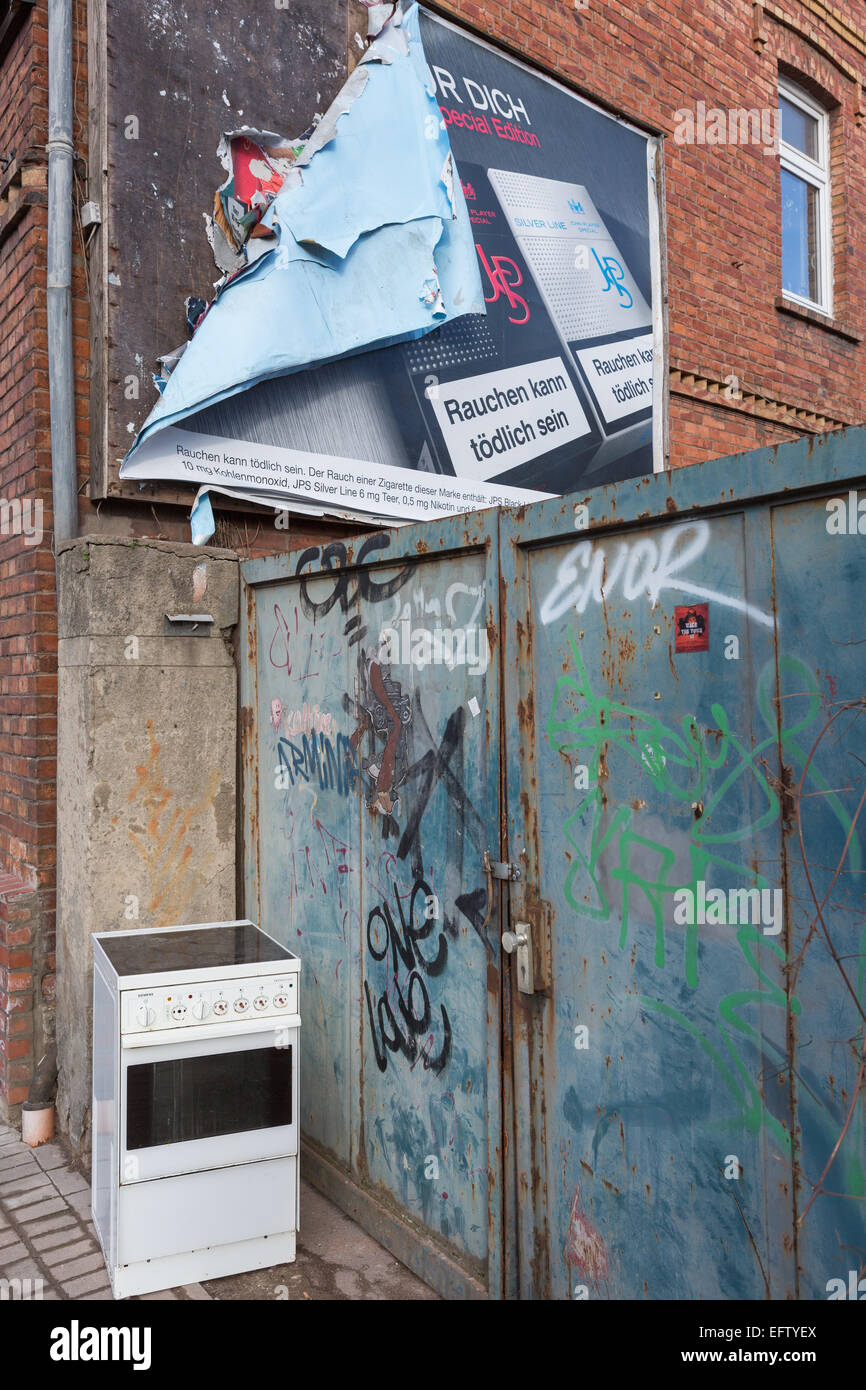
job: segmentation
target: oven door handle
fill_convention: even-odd
[[[290,1029],[298,1029],[301,1025],[300,1014],[293,1013],[277,1017],[271,1016],[265,1019],[254,1019],[233,1021],[228,1023],[172,1028],[126,1035],[122,1037],[122,1049],[141,1048],[207,1040],[222,1040],[241,1035],[275,1033]]]

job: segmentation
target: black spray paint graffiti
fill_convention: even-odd
[[[393,887],[398,923],[387,901],[374,908],[367,918],[367,948],[373,960],[384,963],[388,958],[388,989],[376,1000],[366,979],[364,985],[375,1058],[379,1072],[387,1071],[388,1053],[399,1052],[414,1066],[420,1056],[425,1070],[441,1073],[450,1058],[452,1045],[452,1028],[446,1008],[441,1004],[441,1042],[438,1052],[433,1055],[436,1039],[431,1027],[432,1011],[425,977],[434,978],[443,973],[448,959],[448,941],[444,930],[439,930],[432,959],[425,957],[420,946],[435,933],[439,910],[438,900],[427,882],[422,877],[414,883],[406,912],[397,884]],[[401,963],[408,975],[400,982]],[[457,931],[445,923],[453,936]]]
[[[454,813],[447,822],[458,828],[449,855],[449,870],[458,883],[465,883],[463,855],[469,849],[472,859],[469,882],[478,874],[485,844],[484,825],[467,792],[463,781],[465,706],[462,701],[448,718],[440,740],[435,739],[424,717],[420,692],[409,693],[392,673],[389,648],[380,638],[375,645],[362,645],[368,631],[358,612],[361,602],[376,606],[394,597],[416,573],[418,562],[410,558],[384,582],[362,567],[390,546],[390,536],[382,533],[369,536],[350,565],[346,548],[340,542],[303,551],[296,564],[300,609],[313,625],[338,606],[346,618],[342,635],[359,648],[358,680],[353,694],[345,693],[342,708],[356,723],[348,741],[364,789],[366,809],[377,816],[382,840],[399,837],[396,859],[411,866],[412,890],[393,885],[397,916],[384,898],[367,919],[367,941],[370,964],[385,963],[386,979],[374,986],[364,983],[376,1063],[380,1071],[386,1071],[390,1054],[399,1053],[414,1066],[421,1057],[424,1068],[438,1074],[446,1067],[452,1050],[452,1030],[446,1007],[440,1004],[441,1022],[434,1020],[426,980],[443,973],[448,957],[447,934],[457,938],[457,926],[445,916],[434,953],[428,961],[419,944],[432,938],[436,920],[424,915],[431,893],[427,880],[421,841],[421,822],[440,784]],[[495,952],[485,933],[487,895],[483,883],[453,896],[454,908],[467,919],[491,958]],[[302,751],[299,767],[306,769]]]
[[[420,823],[436,785],[441,781],[480,859],[484,849],[483,824],[454,768],[462,762],[466,715],[463,705],[452,711],[438,747],[424,719],[419,695],[413,700],[392,677],[390,665],[381,660],[381,645],[362,653],[358,697],[344,696],[344,709],[358,721],[350,742],[356,753],[366,737],[368,755],[360,760],[360,772],[368,779],[368,809],[380,814],[383,839],[400,834],[397,856],[401,860],[410,855],[416,879],[424,873],[418,838]],[[345,545],[337,541],[323,548],[311,547],[299,554],[295,572],[300,582],[300,603],[305,616],[313,622],[329,613],[338,602],[344,614],[360,598],[373,605],[390,599],[406,585],[416,571],[417,561],[407,560],[390,580],[378,583],[369,571],[360,568],[353,579]],[[456,898],[456,906],[466,916],[488,949],[492,949],[481,931],[486,909],[486,888],[480,886]],[[306,577],[303,572],[318,560],[320,569],[334,574],[334,585],[324,598],[314,600],[308,587],[323,576]],[[377,553],[390,547],[390,535],[376,532],[365,540],[354,563],[361,567]],[[402,833],[396,819],[401,809],[397,791],[419,784]],[[350,645],[358,644],[369,631],[355,615],[347,621],[344,632]],[[419,757],[413,758],[415,738],[421,738],[428,746]]]
[[[369,603],[379,603],[392,597],[409,581],[414,569],[413,562],[406,563],[389,581],[377,582],[369,571],[360,568],[353,584],[346,548],[341,542],[335,542],[323,548],[311,547],[303,551],[298,559],[294,575],[301,578],[300,589],[301,606],[305,616],[313,622],[326,615],[338,602],[343,613],[347,614],[359,597]],[[318,559],[321,570],[334,573],[334,584],[330,593],[321,600],[312,599],[308,586],[309,579],[301,572]],[[390,537],[385,533],[375,533],[365,540],[354,563],[361,567],[370,561],[375,551],[386,549],[390,544]],[[359,643],[367,633],[367,628],[361,624],[360,616],[355,615],[347,619],[344,630],[350,646]]]
[[[441,784],[457,814],[454,821],[460,825],[458,879],[463,879],[462,852],[468,841],[478,849],[483,840],[483,824],[454,768],[462,762],[465,715],[462,707],[451,714],[438,747],[429,732],[418,697],[415,710],[418,737],[424,737],[430,746],[407,768],[401,782],[412,802],[395,859],[409,859],[413,868],[414,884],[410,894],[401,894],[398,882],[392,886],[398,921],[386,900],[371,911],[367,921],[367,945],[371,961],[385,963],[386,981],[378,1000],[365,979],[367,1009],[377,1066],[383,1073],[387,1068],[389,1053],[401,1053],[414,1067],[420,1054],[424,1068],[439,1075],[449,1062],[452,1046],[452,1027],[445,1005],[441,1004],[441,1041],[434,1035],[429,994],[425,980],[443,974],[448,960],[448,937],[456,939],[459,931],[434,893],[421,867],[420,824],[436,786]],[[491,957],[494,951],[484,931],[486,891],[481,887],[455,896],[454,906],[469,922]],[[441,916],[442,922],[434,954],[423,956],[418,943],[430,939]],[[400,964],[409,977],[400,980]]]
[[[479,865],[484,851],[484,825],[458,773],[464,758],[463,744],[467,713],[462,706],[451,712],[441,739],[437,745],[424,716],[420,694],[416,693],[414,701],[409,702],[410,717],[401,725],[398,752],[395,758],[394,790],[402,789],[408,809],[402,830],[396,819],[401,810],[400,801],[395,799],[389,812],[381,802],[376,808],[380,813],[383,840],[398,834],[397,861],[409,860],[415,879],[423,877],[424,869],[420,838],[421,823],[436,788],[441,784],[455,813],[455,823],[460,826],[459,855],[454,866],[462,880],[464,872],[463,850],[471,845]],[[455,897],[455,906],[468,920],[491,956],[494,951],[483,930],[487,905],[486,887],[481,886]],[[371,759],[367,758],[361,763],[368,776],[372,774]],[[419,743],[427,744],[425,750],[415,757]],[[367,733],[374,719],[368,710]],[[352,702],[346,697],[346,710],[352,710]]]

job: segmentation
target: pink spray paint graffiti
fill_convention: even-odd
[[[591,1286],[607,1281],[609,1276],[609,1255],[601,1235],[584,1212],[578,1189],[572,1201],[564,1252],[566,1260],[575,1276]]]

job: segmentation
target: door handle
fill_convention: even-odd
[[[501,938],[503,949],[509,954],[515,953],[517,972],[517,986],[519,991],[528,994],[534,994],[534,976],[532,952],[531,925],[528,921],[519,921],[514,923],[515,931],[505,931]]]

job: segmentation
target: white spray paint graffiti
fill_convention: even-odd
[[[623,598],[630,601],[646,593],[654,608],[662,591],[676,589],[736,610],[763,625],[773,628],[774,618],[742,599],[701,586],[681,573],[685,567],[702,556],[709,542],[710,526],[703,520],[667,528],[659,543],[646,536],[633,543],[621,541],[615,557],[610,562],[604,545],[584,540],[571,549],[559,566],[555,584],[540,608],[541,623],[547,626],[572,608],[583,614],[591,598],[598,604],[609,598],[619,581]]]

